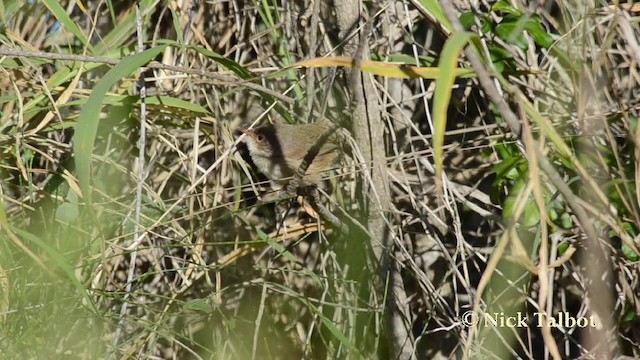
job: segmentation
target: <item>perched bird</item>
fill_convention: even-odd
[[[271,180],[283,185],[295,174],[309,150],[329,128],[323,125],[313,123],[296,125],[282,124],[269,124],[246,130],[241,130],[246,136],[245,141],[251,158],[259,170]],[[339,156],[339,148],[335,141],[335,136],[332,136],[323,144],[318,153],[309,165],[301,182],[300,186],[318,185],[321,179],[321,173],[335,164]]]

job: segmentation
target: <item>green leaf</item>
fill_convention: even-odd
[[[491,28],[493,22],[491,18],[483,14],[476,14],[472,12],[467,12],[460,15],[459,20],[466,31],[470,31],[473,26],[476,25],[475,18],[477,17],[480,24],[482,33],[486,33],[490,32]]]
[[[561,162],[563,166],[570,170],[575,170],[575,165],[572,160],[560,154],[557,154],[557,159]]]
[[[472,38],[476,37],[475,33],[465,32],[456,32],[446,42],[441,55],[438,66],[441,72],[436,82],[432,112],[432,117],[434,125],[433,148],[434,146],[434,159],[436,171],[436,178],[441,179],[443,168],[443,148],[447,119],[447,111],[451,96],[451,90],[456,77],[457,64],[460,53]]]
[[[50,62],[50,60],[34,58],[30,58],[27,62],[20,58],[4,58],[2,62],[2,67],[6,69],[16,69],[25,68],[25,64],[28,64],[30,66],[36,67]]]
[[[319,317],[322,323],[333,336],[341,343],[347,348],[361,356],[361,352],[342,332],[335,325],[332,321],[325,316],[316,308],[307,302],[307,305],[310,306],[314,309],[313,313]]]
[[[258,228],[254,227],[253,229],[256,231],[259,240],[263,241],[273,248],[276,252],[292,263],[296,263],[299,259],[289,251],[280,243],[275,240]],[[309,277],[319,285],[323,283],[321,278],[313,271],[303,270],[302,272]]]
[[[637,319],[638,318],[638,314],[636,312],[634,307],[629,305],[625,305],[625,311],[622,313],[624,314],[622,317],[621,322],[626,323],[631,322]]]
[[[501,12],[513,15],[519,17],[523,15],[522,11],[514,7],[509,3],[506,1],[503,0],[496,2],[491,8],[492,11],[497,12]]]
[[[515,203],[515,197],[509,196],[504,202],[502,206],[503,207],[502,214],[503,218],[508,219],[513,219],[513,215]]]
[[[154,96],[146,98],[147,105],[151,105],[166,106],[173,109],[185,110],[191,112],[203,114],[211,114],[208,110],[198,104],[193,103],[185,101],[181,99],[165,96]],[[137,102],[138,105],[140,103],[139,96]]]
[[[63,28],[71,32],[75,37],[79,39],[83,46],[88,47],[92,51],[92,47],[87,38],[77,25],[68,15],[65,9],[60,5],[58,1],[54,0],[44,0],[42,1],[60,23]]]
[[[70,188],[68,188],[66,198],[67,201],[58,206],[55,213],[55,218],[63,223],[70,224],[78,218],[79,214],[78,197],[76,193]]]
[[[626,259],[632,261],[638,261],[640,258],[640,256],[632,249],[624,243],[623,243],[621,247],[622,252]]]
[[[634,225],[628,222],[625,222],[621,224],[621,228],[626,232],[630,234],[634,237],[637,235]],[[618,236],[621,235],[612,230],[609,232],[609,236]]]
[[[629,119],[631,133],[634,134],[637,132],[638,126],[638,118],[634,116],[630,116]]]
[[[9,225],[4,204],[4,200],[0,201],[0,229],[4,228],[8,228]]]
[[[135,33],[136,29],[136,11],[128,11],[121,19],[119,23],[111,28],[111,31],[105,36],[103,36],[99,44],[94,48],[94,54],[104,56],[112,51],[117,50],[118,52],[122,51],[121,47],[125,42],[129,40],[131,35]],[[154,7],[157,2],[156,0],[142,0],[138,2],[142,13],[148,12],[153,4]]]
[[[534,40],[536,44],[544,48],[549,48],[554,43],[553,39],[546,31],[541,24],[537,17],[533,17],[526,20],[525,28]]]
[[[255,228],[259,239],[265,242],[271,246],[274,250],[285,258],[289,261],[293,263],[297,262],[297,258],[283,246],[275,240],[259,229]]]
[[[387,62],[397,63],[409,65],[416,65],[416,58],[410,55],[394,53],[382,56],[377,54],[371,54],[370,58],[372,61]],[[437,59],[431,56],[425,56],[419,56],[417,60],[419,66],[424,67],[431,67],[435,65]]]
[[[520,193],[525,190],[525,181],[522,179],[520,179],[512,186],[509,192],[509,196],[507,198],[504,202],[503,207],[503,218],[508,219],[513,219],[516,201]]]
[[[275,22],[273,16],[271,12],[271,7],[267,1],[268,0],[261,0],[261,5],[262,5],[261,9],[264,11],[260,12],[262,20],[266,23],[269,28],[274,28]],[[273,32],[277,31],[274,29]],[[257,7],[260,9],[260,6]]]
[[[185,310],[189,310],[203,312],[208,314],[212,312],[212,310],[211,306],[206,300],[202,299],[193,299],[184,303],[183,307]]]
[[[510,44],[516,45],[518,47],[524,50],[528,49],[528,43],[522,31],[523,27],[516,22],[508,21],[510,22],[503,22],[497,25],[495,31],[499,38]]]
[[[570,229],[574,227],[573,221],[569,213],[565,212],[560,216],[560,226],[564,229]]]
[[[5,27],[7,26],[7,22],[5,12],[5,6],[4,2],[6,1],[0,1],[0,21],[2,22],[2,26]],[[8,2],[12,2],[14,3],[17,1],[13,1],[9,0]]]
[[[525,38],[523,30],[527,31],[537,45],[546,48],[550,48],[553,43],[553,38],[549,35],[540,22],[540,19],[536,16],[507,15],[496,28],[496,34],[502,39],[507,42],[515,45],[523,49],[528,48],[528,43]]]
[[[498,178],[507,177],[511,170],[521,165],[526,164],[527,160],[522,157],[514,156],[505,159],[493,167],[493,171]]]
[[[475,24],[474,19],[474,13],[472,12],[465,12],[467,13],[463,13],[459,16],[459,20],[465,31],[470,31],[473,25]]]
[[[177,98],[166,96],[150,96],[146,98],[146,104],[149,106],[155,106],[166,107],[170,110],[177,113],[181,111],[186,112],[202,114],[211,114],[208,110],[198,104],[185,101]],[[106,95],[103,102],[103,105],[123,106],[128,106],[131,104],[140,104],[140,97],[136,95]],[[69,101],[59,108],[64,108],[82,105],[86,104],[87,99],[78,99],[80,100]]]
[[[523,218],[522,222],[523,226],[529,228],[540,224],[540,213],[537,205],[535,201],[534,202],[532,198],[525,207]]]
[[[561,256],[564,254],[569,247],[570,245],[567,243],[562,243],[558,246],[557,251],[558,255]]]
[[[173,8],[170,8],[172,22],[173,22],[174,31],[177,36],[177,42],[182,46],[184,46],[183,32],[183,26],[182,26],[180,17]]]
[[[59,251],[48,244],[37,236],[24,230],[15,227],[11,229],[17,234],[36,245],[46,253],[53,262],[66,276],[74,286],[79,293],[82,294],[85,299],[87,304],[91,304],[93,308],[94,303],[89,294],[83,285],[75,275],[74,267],[68,263],[64,256]]]
[[[90,167],[94,144],[97,133],[99,119],[105,95],[117,81],[129,75],[135,71],[141,66],[147,63],[163,51],[166,46],[159,46],[127,57],[123,59],[115,66],[107,72],[100,82],[98,82],[80,113],[79,116],[74,137],[74,152],[76,164],[76,171],[85,200],[89,203],[91,202],[90,183]]]
[[[499,73],[503,73],[507,70],[513,70],[517,68],[516,64],[511,53],[502,47],[492,44],[488,45],[491,60],[494,65]]]
[[[422,5],[423,9],[436,19],[444,28],[451,32],[453,31],[453,27],[447,18],[441,5],[437,0],[419,0],[420,5]]]
[[[207,57],[223,66],[233,72],[237,75],[243,79],[248,79],[254,77],[252,73],[243,66],[234,61],[223,56],[213,51],[197,46],[188,46],[187,48],[194,50],[199,53]]]

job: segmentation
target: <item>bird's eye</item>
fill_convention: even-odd
[[[257,140],[258,142],[262,142],[264,140],[264,136],[262,134],[258,134],[260,135],[257,135]]]

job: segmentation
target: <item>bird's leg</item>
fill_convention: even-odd
[[[300,193],[309,203],[314,210],[318,213],[321,218],[323,218],[329,222],[336,228],[343,232],[344,234],[348,234],[349,230],[348,226],[324,206],[321,202],[318,189],[317,187],[312,185],[300,189]]]
[[[282,228],[283,228],[284,222],[292,207],[290,199],[291,195],[287,190],[288,186],[285,186],[280,192],[276,204],[275,209],[276,215],[276,234],[279,235]]]

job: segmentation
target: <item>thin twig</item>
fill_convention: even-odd
[[[311,17],[311,22],[309,32],[309,51],[308,58],[315,58],[318,48],[318,38],[317,34],[320,15],[320,8],[321,0],[313,0],[313,9]],[[306,88],[307,94],[306,115],[308,119],[313,115],[313,107],[315,100],[315,69],[308,67],[306,70]]]
[[[146,137],[146,97],[145,68],[141,66],[139,82],[140,102],[140,131],[138,141],[139,152],[137,162],[138,169],[134,221],[133,242],[136,243],[140,230],[140,218],[141,212],[142,192],[144,180],[145,157]],[[117,347],[120,337],[125,325],[129,299],[131,297],[132,285],[135,272],[138,247],[132,248],[123,303],[121,308],[120,317],[113,341],[114,354],[118,353]],[[144,48],[143,18],[140,9],[140,4],[136,2],[136,11],[138,50],[139,53],[143,52]]]
[[[308,200],[313,209],[323,218],[331,223],[335,227],[339,229],[345,235],[349,235],[349,230],[348,226],[330,211],[321,203],[318,189],[314,186],[305,188],[303,193]]]

